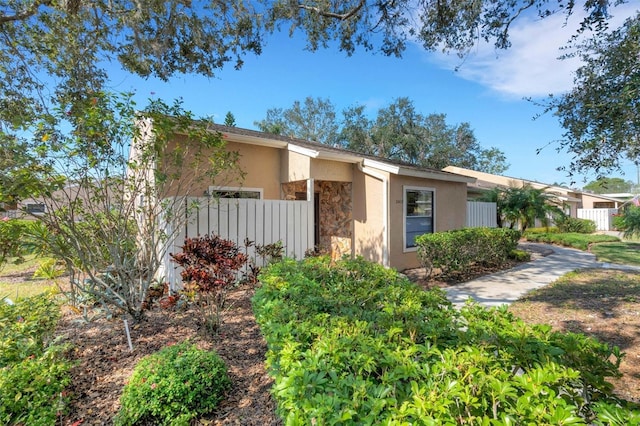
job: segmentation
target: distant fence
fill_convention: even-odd
[[[245,238],[259,245],[265,245],[282,241],[286,256],[302,259],[306,251],[314,247],[314,216],[313,202],[305,201],[264,200],[246,199],[221,199],[210,202],[205,198],[190,198],[188,202],[199,201],[200,207],[190,211],[190,216],[187,222],[173,232],[174,237],[164,258],[162,271],[166,281],[173,285],[180,283],[179,272],[169,258],[169,253],[179,253],[184,242],[184,238],[213,233],[225,239],[231,240],[240,246],[244,245]],[[255,247],[250,247],[247,251],[250,258],[255,258]],[[168,224],[168,231],[172,229],[172,224]],[[260,263],[261,258],[255,260]]]
[[[477,202],[471,201],[467,202],[466,227],[490,227],[494,228],[497,227],[497,207],[496,203],[488,202]]]
[[[596,225],[596,229],[599,231],[608,231],[613,230],[613,216],[618,213],[618,209],[609,209],[602,208],[598,209],[577,209],[577,217],[581,219],[588,219],[594,221]]]

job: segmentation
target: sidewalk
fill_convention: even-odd
[[[465,283],[446,288],[445,290],[450,301],[457,306],[463,305],[469,297],[486,307],[498,306],[512,303],[529,291],[547,285],[567,273],[578,269],[593,268],[604,268],[640,271],[640,267],[621,265],[608,264],[596,261],[595,255],[579,250],[543,244],[531,243],[524,243],[531,246],[550,250],[554,253],[508,270],[484,276]]]

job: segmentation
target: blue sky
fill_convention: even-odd
[[[543,20],[522,18],[511,30],[512,48],[506,51],[495,51],[492,46],[479,45],[463,60],[454,55],[424,52],[418,45],[411,43],[401,59],[360,51],[349,57],[335,49],[306,52],[302,37],[289,38],[287,34],[277,34],[269,38],[261,56],[246,56],[244,66],[238,71],[229,66],[210,79],[192,75],[174,77],[168,83],[152,79],[145,80],[120,72],[112,74],[113,89],[121,91],[135,90],[138,103],[142,107],[151,96],[168,101],[181,97],[184,101],[184,107],[198,116],[212,116],[217,123],[222,123],[227,112],[233,112],[238,127],[257,129],[253,122],[264,119],[267,109],[277,107],[288,108],[297,100],[301,101],[308,96],[328,99],[334,104],[339,115],[344,108],[357,104],[364,105],[371,116],[398,97],[408,97],[413,101],[417,111],[423,114],[445,113],[449,124],[469,122],[482,147],[498,147],[504,152],[510,165],[505,175],[549,183],[571,183],[566,173],[555,170],[561,166],[568,166],[570,155],[555,150],[563,132],[555,117],[548,115],[532,119],[543,110],[523,97],[543,98],[549,93],[560,93],[571,88],[572,72],[579,64],[575,61],[558,61],[559,49],[574,31],[579,15],[564,25],[564,16],[556,16]],[[637,10],[637,6],[624,5],[613,9],[614,28]],[[638,178],[635,166],[630,163],[624,169],[624,178],[635,182]],[[592,176],[576,176],[574,186],[581,187],[584,179],[591,180]],[[544,147],[540,155],[535,152]]]

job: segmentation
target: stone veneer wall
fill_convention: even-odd
[[[320,241],[315,242],[321,252],[331,254],[332,258],[337,259],[346,254],[350,255],[352,251],[353,225],[352,183],[348,182],[320,181],[315,181],[314,192],[319,194],[319,225]],[[295,200],[295,193],[306,192],[306,181],[297,181],[282,184],[283,198],[289,200]]]

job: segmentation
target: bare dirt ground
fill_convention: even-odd
[[[168,344],[188,339],[202,347],[215,349],[228,365],[233,386],[216,412],[197,421],[197,425],[254,425],[267,426],[283,424],[275,413],[276,405],[270,394],[272,383],[264,365],[266,346],[253,316],[250,300],[254,292],[253,288],[243,287],[231,291],[228,296],[229,308],[224,314],[221,332],[216,336],[205,336],[198,330],[193,311],[176,311],[161,309],[158,305],[149,311],[145,321],[130,326],[134,349],[129,351],[122,318],[108,319],[101,317],[88,322],[77,313],[66,308],[57,333],[73,345],[71,356],[75,364],[72,371],[73,384],[68,391],[71,402],[59,425],[110,425],[118,409],[121,391],[137,362],[144,356],[160,349]],[[622,366],[623,378],[615,382],[618,394],[628,400],[640,401],[640,283],[640,274],[634,277],[636,285],[628,285],[619,292],[605,291],[595,285],[616,273],[612,271],[589,271],[584,286],[556,293],[531,295],[526,301],[513,305],[512,311],[529,323],[549,323],[557,329],[583,332],[619,346],[627,354]],[[404,271],[410,278],[425,288],[449,286],[496,270],[478,269],[466,271],[465,275],[444,280],[426,278],[422,270]],[[533,257],[549,254],[532,251]],[[588,291],[589,286],[597,288]]]

